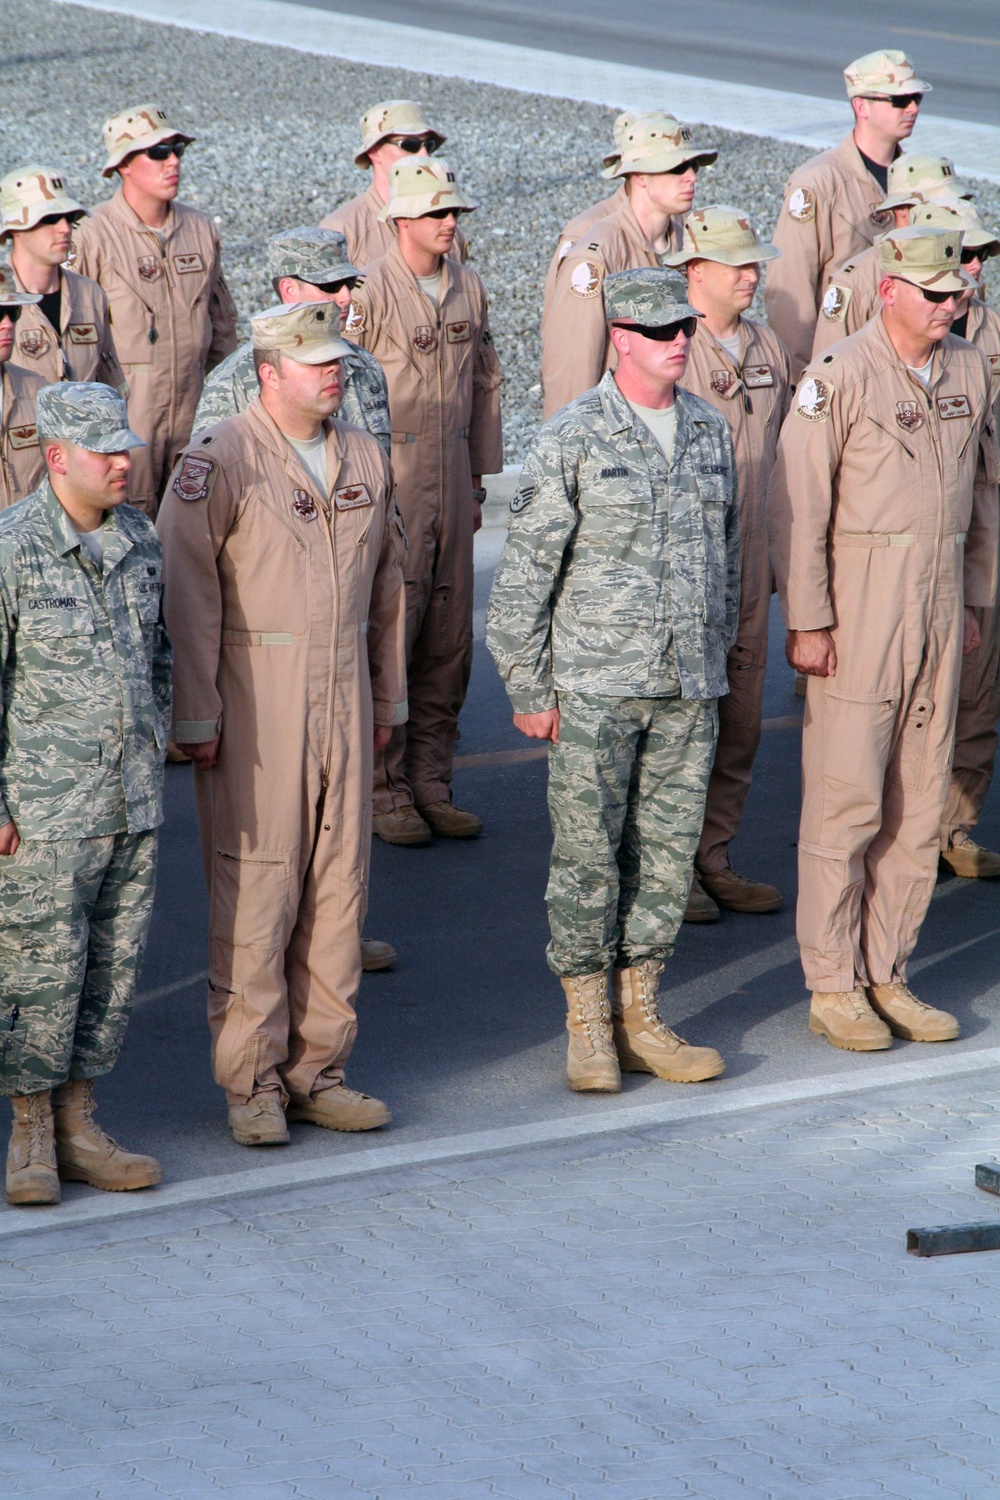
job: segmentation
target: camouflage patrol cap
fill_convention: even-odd
[[[41,302],[42,295],[19,291],[13,269],[8,263],[0,263],[0,306],[25,306]]]
[[[30,165],[10,172],[0,180],[0,244],[13,233],[33,229],[42,219],[52,216],[64,216],[74,221],[84,215],[87,211],[67,193],[62,175],[44,166]]]
[[[663,258],[664,264],[672,267],[683,265],[694,259],[704,259],[735,267],[757,264],[777,258],[782,252],[773,244],[762,242],[749,218],[741,209],[728,205],[711,205],[690,213],[685,221],[682,249]]]
[[[454,210],[458,213],[473,211],[477,204],[464,196],[458,189],[454,173],[446,162],[439,158],[408,157],[395,162],[389,172],[389,200],[376,216],[381,220],[404,218],[418,218],[438,210]]]
[[[686,164],[710,165],[717,160],[718,150],[694,145],[690,128],[682,125],[673,116],[660,112],[650,112],[635,117],[622,133],[620,160],[606,173],[610,177],[621,177],[633,173],[662,173]]]
[[[156,103],[143,103],[111,116],[101,128],[108,158],[101,175],[109,178],[129,155],[166,141],[176,139],[190,144],[195,138],[171,125],[164,111]]]
[[[962,230],[910,226],[891,230],[877,241],[879,265],[883,275],[902,279],[927,290],[960,293],[975,283],[961,268]]]
[[[340,232],[319,227],[301,226],[275,236],[268,242],[267,257],[268,273],[273,283],[283,277],[290,277],[316,285],[364,277],[364,272],[353,266],[348,256],[346,237]]]
[[[637,325],[641,327],[661,327],[693,317],[699,318],[704,316],[688,303],[686,283],[678,271],[657,267],[643,267],[613,273],[604,279],[605,318],[610,322]]]
[[[429,151],[437,151],[447,139],[429,124],[420,105],[411,100],[391,100],[377,103],[361,117],[360,124],[362,147],[354,159],[357,166],[364,168],[371,165],[368,153],[384,141],[393,136],[417,136],[426,137]]]
[[[39,438],[69,441],[86,450],[97,453],[117,453],[147,445],[129,427],[125,401],[114,389],[99,382],[64,382],[43,387],[38,393],[36,404],[36,421]]]
[[[339,337],[340,319],[339,310],[330,303],[309,302],[280,305],[254,315],[250,319],[253,347],[257,349],[276,350],[294,362],[307,365],[320,365],[338,360],[351,353],[351,346]]]
[[[963,230],[963,250],[973,249],[979,252],[979,259],[985,259],[1000,254],[1000,236],[993,234],[983,222],[973,204],[961,198],[946,199],[942,198],[929,203],[917,205],[911,210],[910,221],[913,226]]]
[[[616,165],[620,159],[622,143],[626,133],[640,116],[638,112],[624,111],[617,116],[612,127],[612,137],[615,149],[603,158],[603,166],[606,170],[602,172],[602,176],[609,176],[608,169]]]
[[[848,99],[870,96],[881,97],[915,93],[927,94],[933,90],[931,85],[915,76],[913,66],[902,51],[889,49],[870,53],[855,60],[844,69]]]
[[[888,168],[888,196],[876,208],[880,212],[903,207],[910,207],[940,196],[974,199],[978,194],[955,176],[954,164],[949,158],[923,155],[918,153],[908,153],[896,158]]]

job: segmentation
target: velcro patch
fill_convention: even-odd
[[[367,323],[366,309],[362,304],[352,300],[349,316],[343,331],[345,337],[356,338],[365,330]]]
[[[742,373],[744,385],[748,389],[755,389],[773,387],[774,383],[773,373],[770,367],[766,365],[745,366]]]
[[[307,491],[297,488],[292,491],[293,496],[292,509],[299,517],[307,521],[314,521],[318,515],[318,510],[313,498]]]
[[[18,348],[21,353],[31,358],[39,358],[46,353],[51,346],[51,341],[43,329],[35,328],[30,328],[22,331],[18,337]]]
[[[797,413],[808,420],[827,420],[831,397],[831,388],[823,381],[817,378],[809,378],[798,389],[796,409]]]
[[[70,342],[75,345],[93,345],[98,343],[98,331],[96,325],[92,323],[83,323],[79,324],[69,324],[68,331]]]
[[[570,289],[573,294],[582,298],[591,298],[596,296],[600,293],[603,281],[604,271],[602,266],[596,262],[582,261],[575,265],[570,275]]]
[[[471,338],[471,323],[467,320],[445,324],[446,342],[450,344],[456,344],[469,342]]]
[[[205,266],[201,253],[193,252],[185,254],[174,254],[173,259],[174,265],[178,274],[187,274],[205,271]]]
[[[809,222],[815,219],[816,209],[816,198],[813,192],[806,188],[798,188],[792,193],[788,203],[788,215],[794,221],[802,223]]]
[[[412,343],[419,352],[426,354],[435,351],[438,345],[438,338],[435,329],[430,325],[419,325],[414,330],[412,337]]]
[[[852,296],[853,289],[836,284],[831,284],[824,295],[820,309],[821,315],[827,322],[843,322],[846,317],[848,306]]]
[[[613,478],[628,478],[628,471],[627,467],[621,466],[612,466],[601,469],[600,479]]]
[[[734,383],[734,378],[731,372],[724,369],[710,371],[711,390],[719,395],[725,395]]]
[[[148,282],[154,282],[163,277],[163,267],[161,263],[154,255],[138,257],[137,267],[139,275],[142,279]]]
[[[172,488],[181,500],[192,503],[208,498],[215,478],[216,466],[214,460],[195,454],[185,454],[182,459],[180,468],[173,482]]]
[[[939,415],[942,419],[950,419],[968,417],[972,415],[969,399],[966,395],[962,394],[951,397],[937,397],[937,407]]]
[[[896,403],[896,421],[900,428],[909,433],[918,429],[923,425],[924,417],[919,402],[915,400],[904,400]]]
[[[341,487],[334,491],[334,502],[337,510],[344,511],[373,505],[373,500],[366,484],[361,483]]]
[[[15,450],[38,446],[37,427],[33,424],[8,428],[8,435],[10,447]]]

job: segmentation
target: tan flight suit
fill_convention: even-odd
[[[822,299],[813,339],[812,359],[816,360],[826,350],[858,330],[882,309],[878,289],[884,274],[880,266],[877,246],[872,245],[849,260],[833,274]]]
[[[874,242],[875,237],[893,226],[892,211],[877,212],[877,205],[886,197],[878,181],[870,174],[850,133],[839,145],[805,162],[792,174],[786,186],[781,212],[772,238],[783,255],[769,266],[765,297],[768,322],[789,352],[793,380],[797,380],[810,358],[819,308],[834,271]]]
[[[348,259],[358,268],[365,268],[371,263],[387,255],[396,242],[396,230],[393,220],[379,220],[378,214],[385,205],[371,183],[365,192],[339,206],[321,221],[320,227],[342,232],[347,240]],[[456,228],[454,240],[448,257],[463,264],[468,258],[468,245],[460,229]]]
[[[544,286],[543,307],[549,304],[559,270],[569,252],[593,227],[613,213],[627,200],[626,184],[622,181],[613,195],[579,213],[566,224],[558,238],[557,246],[549,265]]]
[[[793,630],[831,629],[838,657],[834,677],[808,676],[803,742],[803,801],[800,830],[797,929],[807,987],[830,993],[906,979],[906,966],[933,891],[937,869],[940,820],[948,785],[962,649],[963,605],[991,606],[995,597],[998,547],[997,456],[987,360],[977,349],[949,335],[935,351],[929,394],[896,355],[880,316],[807,369],[783,428],[768,498],[771,551],[786,626]]]
[[[941,849],[948,849],[955,833],[970,834],[979,819],[993,776],[1000,716],[1000,610],[996,605],[975,610],[982,643],[962,659],[953,769],[941,825]],[[994,423],[1000,431],[1000,316],[992,307],[975,298],[969,303],[965,337],[988,357],[993,373]]]
[[[707,795],[703,830],[695,862],[700,872],[717,873],[728,866],[728,845],[738,831],[761,734],[761,706],[766,665],[771,578],[767,530],[767,487],[774,464],[781,424],[788,408],[790,386],[788,358],[778,338],[764,326],[745,317],[740,318],[740,358],[737,364],[699,320],[682,384],[719,410],[729,423],[735,451],[741,550],[740,614],[737,638],[727,657],[728,694],[719,699],[719,736]]]
[[[361,974],[359,936],[365,913],[370,849],[373,723],[396,724],[406,713],[403,651],[402,534],[391,518],[392,474],[377,440],[337,420],[327,423],[327,458],[332,507],[257,399],[246,411],[209,430],[183,453],[164,497],[157,525],[164,548],[164,611],[174,650],[174,738],[180,742],[206,741],[221,731],[218,765],[195,773],[198,813],[209,892],[209,1009],[214,1075],[233,1101],[248,1099],[256,1085],[308,1096],[320,1074],[341,1078],[356,1035],[355,999]]]
[[[47,385],[64,381],[105,383],[127,397],[127,384],[117,356],[111,326],[108,298],[96,281],[70,270],[60,268],[60,330],[55,330],[37,303],[24,306],[16,328],[12,361],[41,376]],[[15,273],[15,282],[19,292],[27,290]]]
[[[146,226],[127,203],[120,187],[111,199],[101,203],[74,227],[75,269],[99,282],[109,299],[116,350],[129,386],[128,408],[130,425],[149,446],[134,450],[129,492],[129,501],[154,517],[177,451],[188,441],[205,374],[236,348],[237,311],[222,274],[219,236],[207,215],[179,203],[172,203],[162,235]]]
[[[596,386],[607,369],[616,363],[604,315],[603,284],[606,274],[642,266],[658,266],[662,263],[656,251],[650,246],[626,198],[614,212],[587,232],[565,255],[542,318],[542,360],[543,418],[547,420],[575,397]],[[683,221],[678,217],[672,221],[668,242],[670,251],[680,250],[683,242]]]
[[[36,488],[46,473],[37,433],[35,408],[37,393],[46,383],[42,378],[9,362],[0,365],[0,383],[2,387],[2,411],[0,415],[0,509],[4,509],[23,499]]]
[[[424,295],[396,245],[387,256],[366,268],[366,281],[357,289],[345,335],[376,355],[387,378],[392,426],[392,464],[408,547],[405,561],[409,719],[404,729],[395,730],[385,756],[376,758],[375,813],[450,800],[453,751],[459,713],[466,695],[472,660],[473,542],[472,475],[501,472],[503,457],[499,388],[503,379],[490,332],[485,288],[476,273],[448,259],[443,260],[439,309]]]

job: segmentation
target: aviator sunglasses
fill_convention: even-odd
[[[389,143],[409,154],[417,154],[424,148],[430,155],[437,149],[437,141],[430,137],[412,136],[389,137]]]

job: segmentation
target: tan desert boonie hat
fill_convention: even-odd
[[[926,290],[960,293],[974,284],[971,277],[961,270],[962,230],[911,226],[892,230],[877,241],[879,265],[882,274],[905,280]]]
[[[254,315],[250,319],[253,348],[257,349],[276,350],[294,362],[307,365],[319,365],[342,359],[352,352],[350,345],[340,338],[340,314],[336,304],[308,302],[276,306]]]
[[[717,160],[718,152],[713,148],[701,147],[693,143],[691,130],[669,115],[657,112],[638,115],[622,133],[620,160],[604,174],[609,177],[620,177],[633,173],[662,173],[686,164],[710,165]]]
[[[775,259],[781,255],[780,249],[772,244],[761,241],[753,224],[743,211],[730,205],[711,205],[691,212],[685,222],[682,250],[663,257],[663,265],[682,266],[695,259],[704,259],[735,267],[756,264]]]
[[[116,168],[131,154],[172,139],[191,143],[195,138],[171,125],[164,111],[156,103],[144,103],[123,111],[109,118],[103,126],[103,136],[108,158],[101,175],[109,178]]]
[[[389,200],[376,217],[382,220],[405,218],[418,218],[438,210],[453,210],[459,213],[471,211],[477,207],[476,203],[464,196],[458,189],[454,173],[445,161],[439,158],[412,157],[395,162],[389,172]]]
[[[949,199],[939,199],[929,203],[915,206],[911,211],[910,220],[912,226],[962,230],[963,234],[963,250],[976,249],[983,260],[1000,253],[1000,236],[993,234],[984,223],[973,204],[960,198]]]
[[[0,181],[0,243],[15,232],[33,229],[42,219],[52,216],[64,216],[73,221],[87,212],[65,189],[64,180],[60,174],[42,166],[32,165],[11,171]]]
[[[612,127],[612,137],[614,145],[614,149],[602,159],[602,164],[605,169],[613,167],[620,159],[622,142],[625,134],[640,116],[637,112],[624,111],[617,116]],[[602,175],[608,175],[606,170]]]
[[[6,263],[0,263],[0,307],[7,306],[25,306],[39,303],[42,299],[41,294],[22,292],[18,290],[12,266]]]
[[[446,138],[429,124],[420,105],[411,100],[391,100],[378,103],[361,117],[360,124],[362,147],[355,157],[355,164],[362,168],[370,167],[369,152],[388,138],[395,136],[416,136],[427,137],[428,151],[437,151],[445,142]]]
[[[876,212],[882,212],[896,208],[909,207],[943,196],[951,198],[974,198],[978,195],[973,189],[956,177],[953,163],[949,158],[928,156],[917,153],[908,153],[895,159],[888,168],[888,196],[877,207]]]
[[[932,91],[931,85],[915,76],[913,66],[902,51],[889,49],[870,53],[858,58],[843,70],[849,99],[866,96],[887,97],[903,94],[928,93]]]

